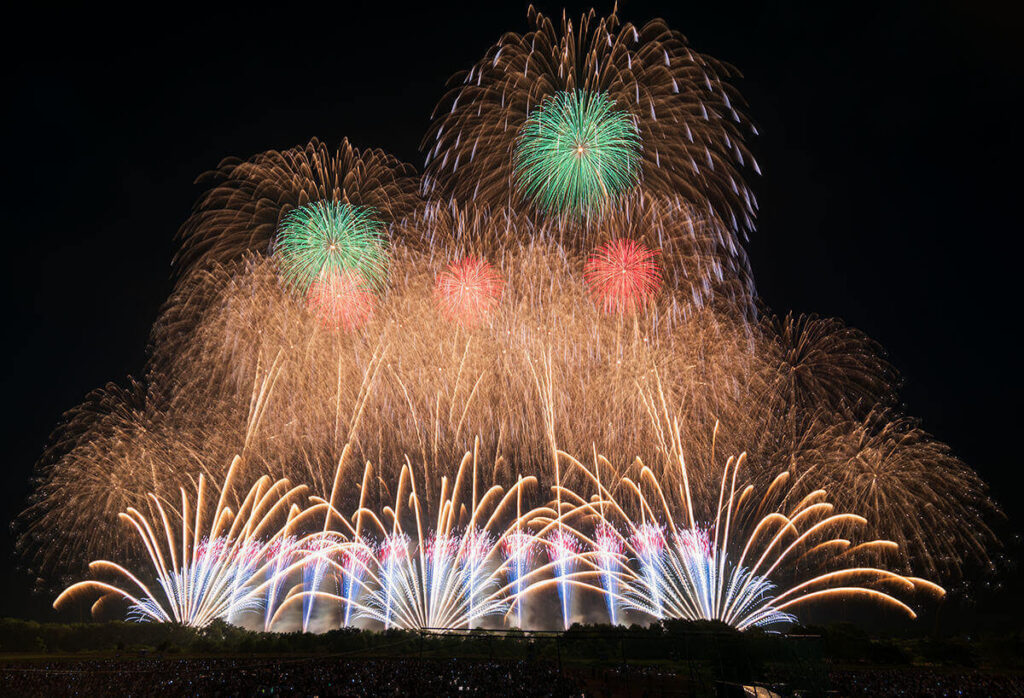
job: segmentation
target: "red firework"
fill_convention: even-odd
[[[619,238],[599,246],[584,265],[584,278],[595,301],[608,313],[632,312],[640,308],[660,290],[662,283],[661,269],[655,260],[659,251],[650,249],[635,240]]]
[[[353,330],[365,324],[372,316],[376,307],[377,298],[364,278],[356,272],[346,272],[325,274],[311,284],[307,294],[307,303],[309,308],[316,316],[322,326],[331,329]]]
[[[466,325],[475,324],[496,307],[502,293],[504,282],[491,264],[481,258],[466,257],[450,263],[445,271],[438,274],[436,281],[436,297],[441,312],[451,320]]]

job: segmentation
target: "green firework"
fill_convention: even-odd
[[[373,290],[380,290],[386,282],[388,259],[383,223],[377,219],[373,208],[334,202],[319,201],[295,209],[285,216],[279,227],[275,248],[285,280],[302,293],[306,293],[312,283],[323,276],[343,273],[358,273]]]
[[[531,114],[523,126],[515,146],[514,173],[519,190],[543,209],[551,213],[581,214],[595,209],[637,183],[639,176],[641,142],[636,124],[627,111],[615,108],[614,102],[605,93],[569,92],[558,92],[546,98]]]

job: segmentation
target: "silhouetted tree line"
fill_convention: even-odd
[[[716,674],[742,679],[762,674],[765,666],[798,666],[803,671],[829,663],[897,666],[921,663],[968,667],[985,666],[1021,668],[1024,655],[1021,633],[980,638],[876,638],[852,625],[798,628],[785,635],[754,630],[741,633],[725,625],[712,622],[671,621],[644,627],[637,625],[628,628],[596,625],[575,625],[565,632],[473,631],[448,634],[400,630],[374,631],[343,628],[320,634],[256,632],[219,622],[198,630],[174,624],[118,622],[62,624],[0,618],[0,653],[60,653],[126,651],[178,654],[344,654],[374,656],[468,657],[597,663],[610,665],[655,662],[695,662],[714,666]]]

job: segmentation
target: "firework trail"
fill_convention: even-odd
[[[491,553],[494,548],[494,541],[491,535],[475,526],[468,529],[464,535],[461,549],[456,551],[459,557],[465,579],[466,593],[466,601],[468,608],[469,627],[472,628],[473,619],[477,618],[477,608],[478,596],[482,590],[486,590],[491,581],[486,571]]]
[[[378,564],[381,571],[380,580],[382,591],[372,596],[371,604],[374,609],[369,614],[383,623],[386,630],[392,625],[393,605],[409,587],[407,575],[403,574],[410,569],[411,563],[409,551],[410,539],[405,533],[387,535],[378,550]]]
[[[367,499],[372,479],[370,465],[364,468],[360,501],[353,514],[347,517],[338,510],[335,502],[314,497],[312,506],[303,512],[303,516],[324,516],[325,526],[337,540],[337,550],[342,561],[348,551],[376,550],[357,575],[347,575],[345,581],[352,586],[340,597],[317,591],[317,598],[332,600],[387,628],[448,628],[469,627],[485,617],[504,614],[516,598],[509,586],[500,582],[507,572],[499,554],[510,531],[528,521],[534,510],[518,515],[512,502],[519,500],[524,489],[536,485],[535,477],[523,478],[508,491],[494,484],[482,492],[478,490],[479,470],[478,451],[465,453],[452,480],[443,475],[435,491],[418,489],[415,469],[408,463],[400,472],[391,504],[381,502],[379,515]],[[342,482],[346,466],[344,456],[335,473],[335,483]],[[336,488],[331,497],[334,501],[341,495]],[[435,513],[431,523],[428,512]]]
[[[267,557],[273,562],[266,567],[266,595],[264,603],[264,631],[270,631],[273,612],[277,609],[283,585],[286,581],[287,571],[292,561],[299,552],[297,538],[293,535],[283,535],[276,538],[267,548]]]
[[[366,545],[358,542],[344,548],[343,555],[344,562],[343,571],[342,597],[344,609],[343,625],[347,627],[352,625],[351,611],[359,600],[359,592],[362,587],[366,571],[373,557],[372,550]]]
[[[303,560],[303,586],[304,590],[302,615],[302,632],[308,632],[310,621],[313,614],[315,601],[322,589],[326,574],[331,564],[330,555],[336,551],[336,547],[329,537],[321,535],[307,539],[301,553]]]
[[[537,540],[534,536],[524,531],[517,530],[510,533],[504,538],[503,547],[507,562],[506,567],[509,584],[515,591],[516,602],[515,600],[516,623],[517,627],[524,628],[522,614],[524,602],[524,581],[530,573]]]

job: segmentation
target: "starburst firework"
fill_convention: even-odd
[[[372,209],[333,202],[320,201],[294,210],[285,217],[279,228],[275,251],[280,260],[282,273],[287,282],[304,294],[315,281],[344,275],[352,275],[371,288],[378,289],[382,287],[387,275],[387,254],[383,226]]]
[[[578,215],[597,210],[638,182],[641,145],[636,126],[628,113],[618,109],[606,94],[589,94],[579,90],[571,92],[557,92],[535,109],[522,127],[514,151],[514,176],[522,194],[548,213]]]
[[[441,312],[451,320],[466,325],[476,324],[493,311],[499,301],[504,284],[500,276],[486,260],[473,257],[465,257],[449,263],[446,269],[437,275],[435,288],[436,296]]]
[[[661,272],[655,260],[658,253],[633,240],[625,239],[614,239],[596,249],[585,265],[584,276],[594,299],[608,313],[633,312],[645,305],[661,288]]]

